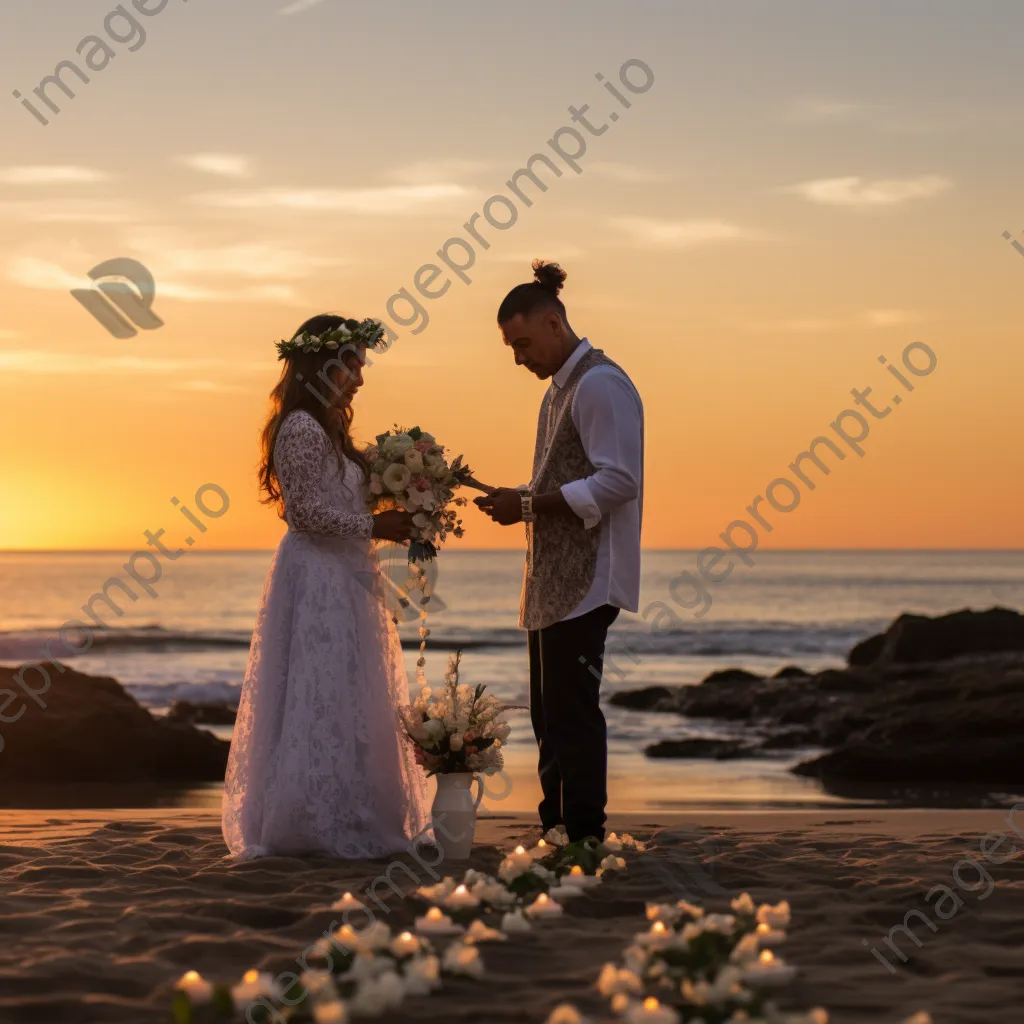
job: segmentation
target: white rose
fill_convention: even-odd
[[[424,728],[429,738],[434,741],[442,739],[446,733],[446,728],[442,720],[435,718],[424,724]]]
[[[404,462],[407,468],[414,474],[418,474],[422,473],[424,467],[423,458],[420,452],[413,447],[404,452]]]
[[[463,736],[459,733],[454,733],[450,739],[450,748],[452,751],[457,752],[461,750],[463,746]]]
[[[428,516],[422,512],[418,512],[413,517],[413,524],[422,529],[427,528],[430,524],[430,520]]]
[[[413,442],[411,438],[408,434],[400,433],[401,434],[389,435],[384,444],[385,449],[393,453],[401,454],[413,446]]]
[[[383,493],[383,484],[381,475],[377,473],[372,473],[369,487],[370,493],[374,495],[379,495]]]
[[[392,494],[399,494],[405,491],[411,479],[412,475],[408,468],[402,464],[396,463],[388,467],[382,477],[382,483]]]
[[[443,459],[438,459],[436,464],[431,471],[431,475],[434,479],[441,480],[446,479],[450,472],[449,468]]]

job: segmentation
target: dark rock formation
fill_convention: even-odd
[[[904,663],[935,662],[969,654],[1011,651],[1024,652],[1024,616],[1012,610],[996,607],[983,612],[963,610],[935,618],[905,614],[898,617],[882,635],[872,637],[852,649],[848,658],[851,665],[874,665],[878,663]]]
[[[39,692],[45,707],[25,695],[14,679],[17,669],[0,667],[0,713],[12,720],[0,725],[4,748],[0,752],[0,786],[20,786],[50,783],[133,782],[186,783],[222,780],[230,745],[193,725],[154,717],[112,678],[90,677],[62,665],[63,671],[50,667],[51,684],[46,691],[37,672],[26,673],[26,684]]]
[[[812,675],[790,666],[769,679],[739,670],[718,671],[696,686],[658,687],[614,696],[611,703],[741,724],[747,738],[710,741],[664,741],[648,749],[649,757],[750,756],[754,735],[761,751],[805,746],[830,748],[830,752],[796,767],[795,772],[837,783],[1018,785],[1024,783],[1024,616],[1005,608],[979,612],[967,610],[933,619],[903,614],[883,633],[854,647],[846,669],[829,669]]]
[[[197,703],[186,701],[174,701],[165,720],[190,722],[196,725],[216,726],[221,725],[233,725],[237,715],[237,709],[235,705],[224,702]]]
[[[756,752],[756,747],[750,744],[735,740],[711,738],[689,738],[678,740],[664,740],[646,747],[645,752],[650,758],[711,758],[722,760],[753,756]]]

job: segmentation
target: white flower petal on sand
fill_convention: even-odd
[[[405,995],[405,986],[399,975],[392,970],[373,979],[368,979],[359,985],[350,1003],[351,1010],[354,1015],[377,1016],[389,1009],[394,1009],[401,1005]]]
[[[643,992],[643,985],[639,976],[634,972],[625,968],[617,968],[613,963],[606,963],[602,969],[596,986],[603,997],[608,998],[619,993],[638,995]]]
[[[484,965],[478,949],[474,945],[455,942],[450,945],[444,954],[443,963],[443,968],[450,973],[477,978],[483,977]]]
[[[500,926],[502,931],[508,934],[522,933],[531,931],[532,927],[530,923],[524,915],[522,910],[518,909],[504,914]]]
[[[740,896],[732,900],[730,905],[733,912],[737,915],[748,915],[753,916],[755,913],[755,905],[749,894],[745,892]]]
[[[586,1020],[572,1004],[566,1003],[557,1005],[547,1019],[546,1024],[587,1024]]]
[[[440,962],[437,956],[415,956],[404,965],[404,979],[406,995],[414,996],[424,996],[441,986],[440,971]]]
[[[348,1016],[345,1004],[338,999],[331,1002],[316,1004],[313,1009],[313,1016],[315,1024],[346,1024]]]
[[[791,917],[790,904],[784,900],[774,906],[765,903],[757,909],[756,916],[757,922],[766,924],[773,928],[785,928],[789,926]]]
[[[475,943],[497,941],[504,941],[508,938],[502,931],[490,928],[483,921],[478,919],[473,921],[466,933],[464,941],[467,943]]]

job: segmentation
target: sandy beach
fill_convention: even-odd
[[[1014,1014],[1024,993],[1024,874],[1006,810],[872,810],[852,812],[707,812],[657,816],[612,816],[610,827],[655,838],[656,849],[633,858],[629,873],[570,903],[563,918],[505,943],[484,946],[487,979],[450,981],[432,997],[407,1001],[398,1014],[382,1020],[543,1022],[555,1004],[569,999],[594,1020],[608,1019],[606,1004],[592,988],[603,962],[616,959],[642,924],[645,900],[686,899],[726,910],[729,897],[746,890],[758,901],[790,900],[794,913],[784,956],[801,970],[783,1002],[794,1009],[824,1005],[837,1023],[901,1021],[915,1011],[929,1010],[937,1024],[973,1024]],[[217,815],[211,811],[1,811],[0,881],[0,1020],[118,1024],[165,1024],[173,981],[191,967],[212,979],[233,981],[252,965],[280,973],[340,917],[329,905],[346,889],[360,895],[389,863],[277,858],[239,865],[227,863]],[[483,819],[471,863],[451,866],[494,869],[503,848],[537,834],[526,815]],[[378,916],[394,927],[411,924],[415,907],[382,885],[377,890],[389,909]],[[908,958],[905,964],[883,940],[912,910],[927,912],[931,927],[920,916],[907,919],[919,941],[897,931],[892,939]],[[402,858],[425,885],[432,881],[424,865]],[[408,873],[392,872],[400,888],[412,889]],[[937,885],[949,886],[950,895],[923,899]],[[893,965],[895,974],[870,952],[873,947]]]

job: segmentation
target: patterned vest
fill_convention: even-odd
[[[526,524],[527,550],[519,626],[529,630],[539,630],[560,621],[582,602],[593,584],[603,523],[589,531],[578,517],[545,516]],[[573,399],[580,380],[589,369],[602,364],[621,369],[599,349],[592,349],[577,363],[562,389],[552,383],[541,404],[530,491],[537,495],[557,490],[566,483],[593,475],[595,468],[587,457],[571,414]]]

